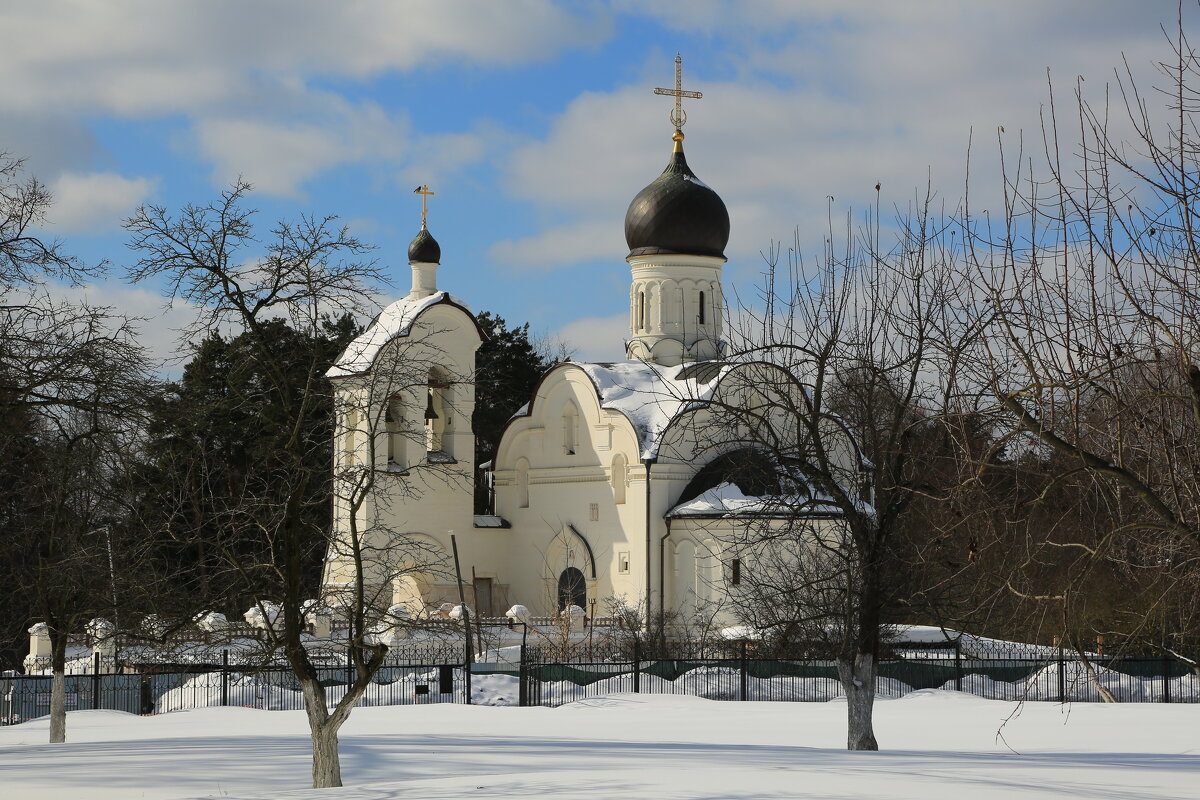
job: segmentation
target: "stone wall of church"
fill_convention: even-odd
[[[612,601],[621,599],[635,607],[643,594],[645,511],[644,470],[638,459],[638,442],[629,421],[619,413],[600,408],[593,384],[580,369],[564,364],[544,378],[528,416],[514,420],[505,434],[496,461],[497,513],[510,522],[511,557],[504,563],[515,600],[544,615],[559,610],[560,577],[572,567],[584,574],[589,614],[608,615]]]

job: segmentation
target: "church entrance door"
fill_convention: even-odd
[[[585,578],[581,570],[574,567],[567,567],[560,575],[558,581],[558,607],[560,611],[572,605],[578,606],[582,609],[586,609],[587,596]]]

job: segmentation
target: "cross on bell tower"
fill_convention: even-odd
[[[427,229],[427,197],[436,194],[426,185],[420,185],[413,192],[422,196],[422,229]]]
[[[675,89],[657,88],[653,90],[656,95],[674,96],[675,100],[674,107],[668,116],[675,127],[675,132],[672,138],[677,144],[683,140],[684,136],[681,129],[686,122],[687,116],[682,107],[682,98],[686,97],[696,99],[703,98],[702,92],[682,90],[682,62],[681,55],[677,53],[675,60]]]

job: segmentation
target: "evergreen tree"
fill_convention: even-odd
[[[283,416],[274,386],[263,374],[264,365],[247,333],[228,339],[216,333],[199,342],[182,376],[153,407],[149,431],[148,459],[142,479],[145,513],[158,521],[148,527],[161,533],[163,551],[172,566],[174,595],[185,604],[195,597],[220,603],[225,612],[240,612],[257,599],[253,574],[272,563],[260,537],[239,535],[227,516],[244,498],[256,496],[272,481],[286,479],[279,456],[293,432],[290,421]],[[322,374],[360,330],[350,315],[328,322],[315,338],[296,331],[280,318],[267,323],[274,359],[286,365],[293,390],[319,394],[303,423],[301,435],[313,444],[303,449],[314,472],[329,471],[333,428],[331,392],[328,382],[306,387],[310,361],[320,361]],[[304,503],[313,531],[328,529],[331,507],[327,482],[310,488],[316,495]],[[318,582],[324,538],[315,535],[307,568],[312,586]],[[230,555],[242,566],[233,574]]]
[[[476,355],[476,404],[473,418],[476,464],[483,464],[493,458],[506,423],[531,397],[542,375],[554,362],[529,339],[529,323],[509,329],[503,317],[485,311],[476,318],[486,337]],[[475,513],[486,513],[490,504],[490,490],[482,481],[483,471],[477,470]]]

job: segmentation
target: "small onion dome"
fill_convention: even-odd
[[[441,249],[438,243],[424,226],[409,245],[408,254],[409,263],[425,263],[440,264]]]
[[[659,177],[639,192],[629,206],[625,220],[625,235],[631,256],[663,254],[678,254],[723,257],[730,230],[730,223],[726,206],[717,193],[699,179],[688,166],[679,140],[667,167]]]

